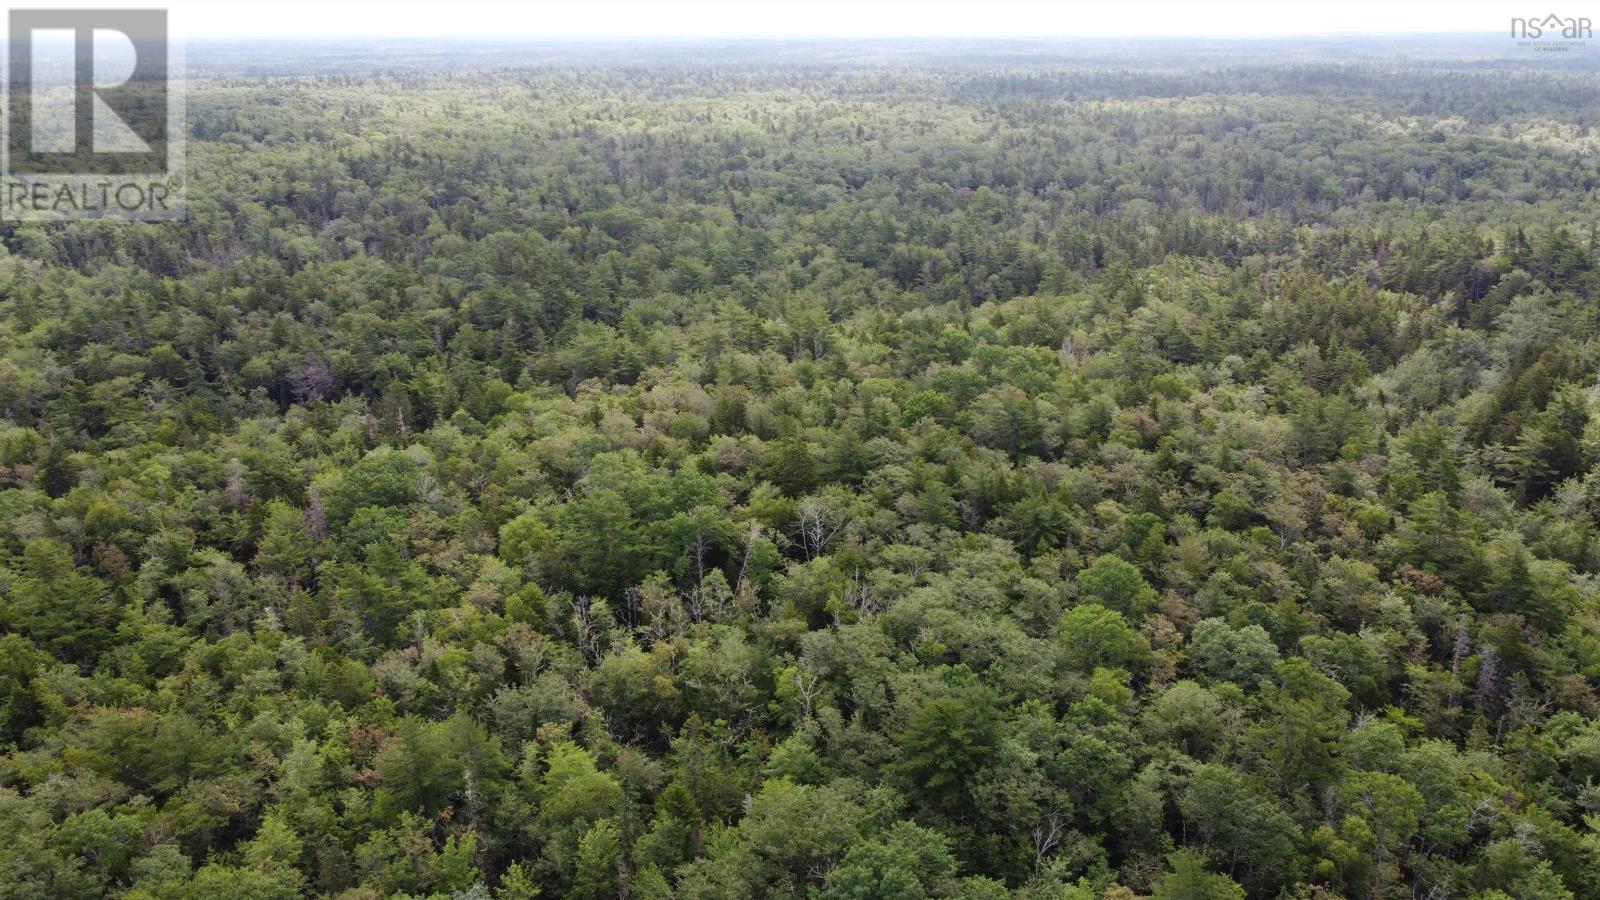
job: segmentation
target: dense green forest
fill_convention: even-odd
[[[1600,71],[1480,61],[1197,60],[1183,65],[1055,61],[725,64],[676,58],[638,65],[332,67],[316,76],[206,71],[189,86],[189,220],[0,228],[0,898],[815,898],[1095,900],[1247,898],[1600,898],[1600,113]]]

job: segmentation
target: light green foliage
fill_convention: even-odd
[[[606,900],[617,895],[618,863],[620,847],[616,825],[609,820],[599,820],[585,833],[579,843],[576,876],[570,895],[577,900]]]
[[[1104,666],[1117,666],[1131,669],[1136,668],[1145,660],[1149,651],[1148,641],[1129,624],[1120,612],[1093,603],[1072,607],[1062,618],[1059,631],[1065,654],[1075,668],[1085,671]]]
[[[1137,621],[1154,608],[1157,599],[1156,594],[1136,568],[1118,557],[1108,555],[1097,558],[1095,562],[1075,577],[1082,600],[1101,604]]]
[[[1249,686],[1261,678],[1271,675],[1279,658],[1279,653],[1269,634],[1258,625],[1247,625],[1237,631],[1220,619],[1212,618],[1197,623],[1191,633],[1188,654],[1191,663],[1197,671],[1213,678],[1230,681]]]
[[[1245,890],[1226,875],[1210,873],[1205,870],[1204,857],[1192,850],[1185,849],[1172,854],[1169,859],[1172,869],[1159,880],[1151,900],[1243,900],[1246,896]]]
[[[895,825],[880,837],[854,845],[839,865],[830,872],[820,895],[827,900],[912,900],[945,894],[957,870],[957,863],[948,851],[945,839],[935,833],[904,822]]]
[[[539,792],[542,798],[542,815],[547,820],[563,824],[575,821],[594,822],[617,811],[623,801],[622,791],[615,777],[596,768],[596,761],[590,752],[569,742],[561,742],[551,748]]]

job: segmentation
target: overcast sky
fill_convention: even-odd
[[[359,36],[549,38],[646,37],[1087,37],[1176,36],[1238,37],[1319,34],[1398,34],[1432,32],[1507,33],[1512,15],[1595,16],[1597,11],[1570,4],[1570,0],[1515,0],[1471,0],[1408,2],[1361,0],[1241,0],[1237,2],[1130,0],[1035,2],[1031,0],[676,0],[567,0],[563,2],[475,0],[423,2],[416,0],[190,0],[80,3],[59,4],[77,6],[166,6],[173,11],[175,28],[192,37],[326,37]],[[58,5],[34,0],[21,6]]]

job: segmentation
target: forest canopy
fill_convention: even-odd
[[[1198,57],[1179,65],[964,55],[958,63],[661,59],[641,65],[311,67],[313,76],[204,69],[189,87],[189,218],[185,222],[0,226],[0,898],[921,898],[1105,900],[1220,898],[1600,898],[1600,311],[1600,72],[1436,57],[1407,63]]]

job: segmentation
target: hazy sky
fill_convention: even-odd
[[[1028,0],[743,0],[569,0],[546,2],[380,0],[282,0],[278,3],[255,0],[144,0],[139,6],[167,5],[175,16],[174,26],[192,37],[305,37],[368,36],[545,38],[747,36],[875,37],[892,36],[975,37],[1261,36],[1330,33],[1507,32],[1511,15],[1595,15],[1568,0],[1470,0],[1411,2],[1360,0],[1242,0],[1238,2],[1131,0],[1032,2]],[[128,5],[103,3],[69,5]]]

